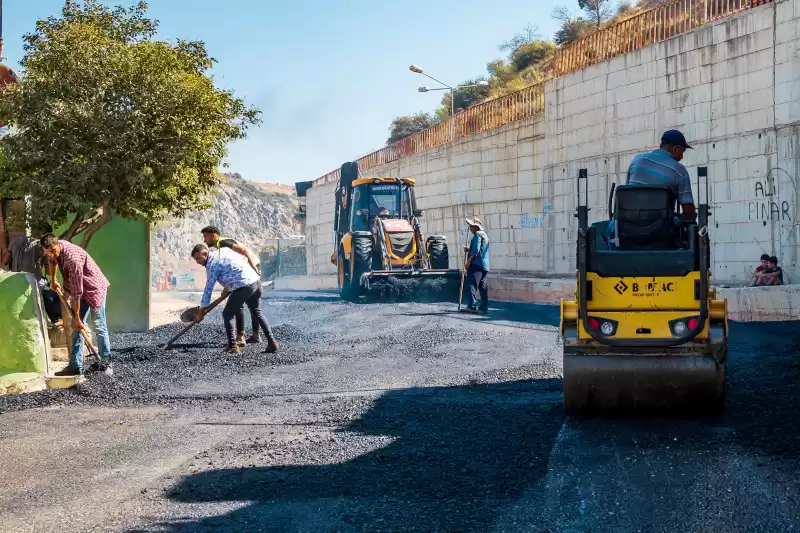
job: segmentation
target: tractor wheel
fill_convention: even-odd
[[[430,248],[430,260],[431,268],[435,270],[445,270],[449,268],[449,253],[447,244],[444,238],[439,236],[436,236],[429,238]]]
[[[350,279],[351,287],[351,292],[354,298],[358,296],[361,292],[361,280],[362,274],[372,271],[373,251],[372,235],[368,232],[354,232],[352,239],[352,249],[351,260],[353,263],[351,272],[353,277]]]
[[[350,271],[349,262],[345,259],[343,249],[340,248],[338,255],[337,266],[337,277],[340,297],[345,300],[353,300],[352,287],[350,279]]]

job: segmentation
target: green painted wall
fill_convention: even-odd
[[[0,375],[10,371],[44,373],[46,368],[46,350],[38,316],[39,312],[35,303],[35,293],[25,273],[0,273],[0,344]]]
[[[92,238],[87,251],[97,263],[111,284],[107,301],[107,317],[111,331],[124,332],[140,332],[149,330],[150,262],[149,227],[145,221],[133,221],[115,217]]]
[[[110,330],[116,332],[141,332],[149,330],[150,278],[150,255],[149,224],[140,220],[131,220],[115,217],[97,232],[89,243],[88,252],[98,265],[111,284],[107,301],[107,316]],[[79,244],[80,237],[73,240]]]

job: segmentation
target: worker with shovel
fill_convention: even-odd
[[[472,234],[472,238],[470,244],[465,250],[467,257],[465,268],[470,290],[470,303],[463,311],[468,312],[486,314],[488,310],[488,297],[487,276],[490,268],[489,249],[489,239],[479,218],[475,217],[471,219],[467,218],[466,221]],[[478,295],[480,294],[480,308],[478,302]]]
[[[196,315],[195,322],[201,322],[208,312],[214,287],[218,281],[230,295],[222,312],[227,341],[226,352],[232,354],[240,353],[240,345],[234,333],[234,324],[237,316],[241,313],[246,304],[254,320],[254,336],[259,334],[259,328],[263,330],[268,341],[266,353],[277,353],[278,345],[260,308],[262,291],[260,277],[253,269],[249,268],[244,258],[228,249],[220,249],[218,253],[210,254],[207,246],[199,243],[192,251],[191,256],[200,265],[206,268],[207,280],[200,307]]]
[[[61,270],[65,289],[72,299],[73,334],[69,365],[63,370],[54,374],[58,376],[78,376],[84,373],[84,360],[83,356],[84,336],[87,332],[85,325],[91,311],[98,339],[100,360],[94,363],[90,369],[109,373],[111,369],[111,346],[106,317],[106,298],[110,284],[95,262],[84,249],[65,240],[60,240],[54,235],[49,233],[40,238],[43,254],[57,265]],[[51,285],[52,290],[61,296],[62,288],[53,274]]]
[[[257,254],[253,253],[249,248],[234,239],[226,237],[222,237],[219,229],[214,226],[207,226],[201,230],[204,242],[209,249],[215,249],[219,250],[228,249],[233,251],[245,258],[250,267],[258,274],[260,279],[261,273],[260,260]],[[261,342],[259,332],[258,317],[251,313],[251,322],[253,332],[250,337],[245,340],[246,344],[256,344]],[[244,317],[242,314],[237,320],[237,327],[244,328]]]

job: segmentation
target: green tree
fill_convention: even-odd
[[[0,195],[27,196],[31,202],[31,224],[56,226],[69,221],[64,239],[81,233],[84,248],[92,237],[115,213],[124,217],[141,217],[153,221],[169,216],[180,216],[202,205],[208,194],[221,180],[218,170],[225,156],[228,143],[244,137],[248,126],[259,123],[259,112],[228,91],[217,88],[208,73],[214,62],[201,41],[178,41],[174,44],[156,40],[157,22],[147,17],[147,4],[142,0],[131,8],[108,8],[97,0],[66,0],[61,16],[39,20],[34,31],[24,36],[24,57],[18,86],[5,89],[0,104],[0,120],[11,125],[10,133],[0,140],[3,163],[0,178]]]
[[[578,0],[578,5],[585,13],[588,20],[589,20],[598,28],[607,20],[612,16],[612,8],[610,0]]]
[[[513,52],[522,46],[539,40],[540,36],[538,26],[534,26],[530,24],[527,24],[520,33],[515,34],[511,39],[501,44],[498,48],[502,51],[508,51]]]
[[[581,17],[576,17],[564,6],[556,8],[553,12],[552,17],[562,23],[556,32],[553,39],[556,45],[562,46],[581,38],[596,30],[596,26],[594,22]]]
[[[400,140],[413,134],[428,128],[438,122],[437,118],[428,113],[422,112],[411,115],[398,117],[393,120],[389,128],[390,134],[386,144],[392,144]]]
[[[509,59],[511,64],[517,72],[521,72],[529,68],[534,68],[539,71],[546,70],[550,61],[555,53],[556,45],[551,42],[538,40],[533,42],[523,44],[512,52]]]

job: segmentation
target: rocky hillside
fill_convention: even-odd
[[[203,273],[203,269],[194,264],[189,255],[192,247],[203,240],[199,230],[208,225],[217,226],[225,236],[235,238],[258,253],[264,250],[269,239],[298,237],[303,235],[303,226],[295,217],[298,204],[293,186],[252,182],[242,179],[238,174],[226,175],[226,182],[215,192],[212,208],[195,212],[183,219],[163,221],[154,226],[152,238],[152,266],[154,275],[161,276],[167,271]],[[205,279],[202,275],[195,278],[201,281]]]

